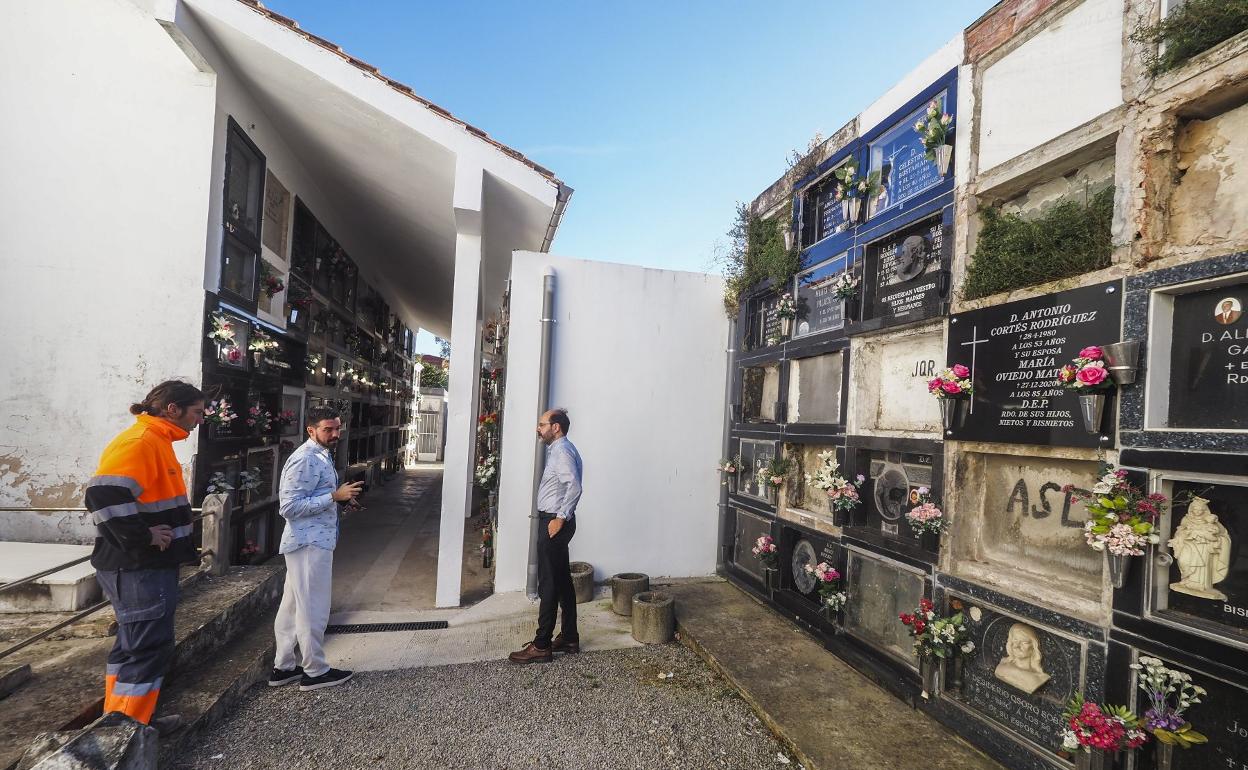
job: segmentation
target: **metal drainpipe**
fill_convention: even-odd
[[[721,451],[721,457],[726,458],[730,457],[732,418],[732,386],[734,378],[736,319],[729,319],[729,329],[728,346],[726,350],[727,362],[727,370],[725,386],[724,413],[724,422]],[[718,522],[716,548],[716,572],[723,575],[726,570],[726,562],[727,524],[729,504],[729,493],[727,484],[721,484],[718,508]]]
[[[555,320],[553,313],[555,278],[553,268],[547,267],[543,279],[543,304],[541,316],[542,334],[539,373],[538,416],[548,408],[550,393],[550,353]],[[538,588],[537,544],[540,533],[540,523],[537,507],[537,493],[544,470],[546,454],[544,445],[538,438],[535,450],[536,455],[532,485],[532,499],[526,592],[530,599],[536,597]]]

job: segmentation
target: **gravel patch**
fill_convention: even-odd
[[[671,644],[559,657],[553,663],[516,666],[504,661],[357,674],[354,680],[337,688],[302,693],[295,687],[254,687],[227,719],[203,733],[175,766],[186,769],[325,767],[332,768],[531,768],[612,770],[666,768],[729,768],[747,770],[798,767],[731,685],[680,644]]]

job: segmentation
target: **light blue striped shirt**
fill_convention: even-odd
[[[329,450],[310,439],[295,449],[284,465],[279,487],[280,513],[286,521],[278,552],[284,555],[308,545],[332,551],[336,547],[339,525],[338,504],[331,498],[338,485],[338,476]]]
[[[573,519],[582,491],[582,460],[575,446],[565,437],[561,437],[547,446],[545,468],[539,485],[537,497],[537,507],[540,512],[556,514],[560,519]]]

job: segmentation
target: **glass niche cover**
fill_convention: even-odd
[[[898,619],[900,612],[913,612],[923,597],[924,583],[922,576],[881,560],[851,550],[848,555],[847,578],[847,590],[849,597],[845,615],[846,631],[877,648],[917,668],[917,660],[908,630]]]
[[[796,281],[795,298],[798,308],[795,337],[844,328],[849,315],[846,311],[847,300],[837,294],[837,289],[842,283],[849,267],[848,253],[843,253],[798,274]]]
[[[1154,613],[1175,623],[1198,628],[1248,644],[1248,551],[1244,547],[1248,529],[1248,486],[1233,484],[1213,484],[1192,480],[1173,480],[1168,491],[1182,501],[1170,510],[1161,528],[1163,538],[1156,551],[1169,557],[1155,560],[1152,575],[1152,608]]]
[[[766,498],[766,489],[759,483],[758,472],[769,464],[776,455],[776,442],[763,440],[741,439],[740,444],[740,466],[737,493],[761,499]]]
[[[916,121],[926,112],[929,101],[919,107],[870,144],[870,171],[880,171],[881,192],[870,205],[869,216],[873,217],[907,200],[940,183],[944,178],[935,162],[926,158],[922,138],[915,128]],[[942,91],[933,98],[942,112],[948,112],[948,91]]]

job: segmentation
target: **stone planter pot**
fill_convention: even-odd
[[[672,640],[675,630],[674,600],[670,595],[654,591],[646,591],[633,596],[632,614],[632,635],[635,640],[644,644],[662,644]]]
[[[939,664],[935,658],[926,657],[920,659],[920,669],[921,697],[925,699],[929,699],[932,693],[936,691],[937,678],[940,667]]]
[[[1129,573],[1134,557],[1130,556],[1112,554],[1106,551],[1106,558],[1111,584],[1115,590],[1123,588]]]
[[[1080,409],[1085,431],[1090,434],[1099,434],[1107,397],[1105,393],[1089,393],[1079,395]]]
[[[948,174],[950,167],[953,150],[953,146],[945,144],[939,147],[935,150],[937,167],[939,173],[942,177]]]
[[[625,616],[631,616],[633,598],[638,594],[649,591],[649,579],[647,575],[640,573],[619,573],[611,578],[612,594],[612,609],[615,614]]]
[[[766,588],[770,591],[776,591],[780,589],[781,585],[780,568],[772,567],[764,567]]]
[[[950,433],[953,429],[961,427],[965,419],[966,409],[966,398],[938,398],[941,413],[942,425],[946,433]]]
[[[575,591],[577,604],[593,600],[594,586],[593,579],[594,569],[591,564],[584,562],[571,562],[570,567],[572,580]]]

